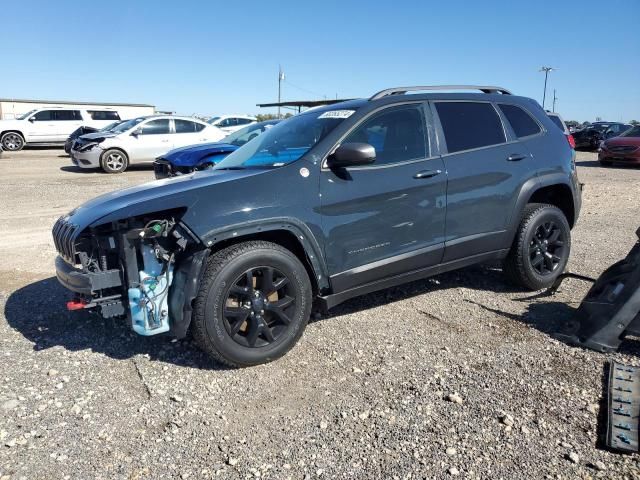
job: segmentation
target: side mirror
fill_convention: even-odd
[[[327,159],[327,166],[330,168],[342,168],[354,166],[362,166],[374,163],[376,158],[376,152],[374,147],[367,143],[346,143],[339,146]]]
[[[36,121],[36,118],[34,114],[33,116],[32,116],[27,120],[32,123]]]
[[[131,134],[132,136],[137,137],[140,135],[142,135],[142,128],[136,128]]]

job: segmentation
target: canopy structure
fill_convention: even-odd
[[[329,105],[346,101],[351,99],[326,99],[322,100],[312,100],[292,101],[288,101],[269,103],[257,104],[257,106],[262,108],[279,107],[294,109],[298,109],[297,110],[299,114],[303,108],[308,108],[320,106],[325,105]]]

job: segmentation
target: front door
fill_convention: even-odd
[[[342,291],[359,285],[439,263],[442,257],[444,241],[446,174],[441,157],[431,157],[425,119],[425,112],[423,103],[412,103],[386,108],[372,114],[350,133],[341,143],[362,142],[372,144],[376,150],[376,160],[371,166],[351,167],[343,171],[323,169],[321,177],[321,215],[325,239],[325,254],[334,292]]]
[[[507,228],[513,214],[518,195],[524,182],[531,178],[532,160],[529,150],[520,142],[508,139],[501,119],[494,105],[488,102],[456,101],[439,101],[434,103],[446,145],[446,150],[442,157],[448,174],[447,202],[446,241],[443,263],[454,260],[506,248]]]
[[[153,119],[141,125],[139,129],[139,134],[133,137],[131,142],[132,146],[130,153],[130,162],[135,163],[152,162],[159,156],[164,154],[173,148],[174,134],[171,133],[170,119]]]
[[[54,142],[57,136],[58,125],[55,116],[56,110],[41,110],[30,117],[26,129],[27,141],[31,143],[46,142]]]

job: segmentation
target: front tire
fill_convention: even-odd
[[[569,224],[563,212],[555,206],[546,204],[529,204],[524,210],[520,224],[510,252],[504,262],[504,271],[508,279],[513,283],[533,291],[549,288],[564,270],[569,259],[571,243],[571,233]]]
[[[263,241],[252,241],[231,246],[214,254],[209,258],[197,298],[194,303],[194,314],[191,327],[194,339],[201,348],[219,362],[232,367],[244,367],[270,362],[284,355],[294,346],[303,333],[310,315],[312,302],[312,288],[306,269],[295,255],[277,244]]]
[[[18,151],[22,150],[25,144],[24,137],[20,133],[16,132],[8,132],[4,134],[0,140],[4,149],[8,151]]]
[[[128,157],[122,150],[114,149],[108,149],[102,154],[101,159],[101,167],[104,172],[113,174],[117,173],[121,173],[125,171],[129,165],[129,161]]]

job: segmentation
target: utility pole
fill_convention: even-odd
[[[553,67],[545,66],[544,66],[538,71],[543,72],[544,70],[545,74],[544,89],[542,107],[544,111],[546,97],[547,81],[549,72],[555,70]]]
[[[285,75],[283,71],[281,66],[279,64],[278,85],[278,103],[281,103],[281,82],[285,79]],[[281,118],[280,106],[278,106],[278,111],[277,115],[278,119]]]
[[[554,89],[553,92],[553,104],[552,111],[555,112],[556,110],[555,105],[556,107],[556,102],[558,99],[556,95],[556,89]]]

